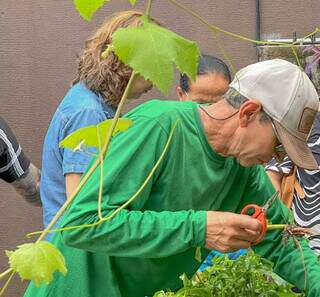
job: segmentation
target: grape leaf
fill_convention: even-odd
[[[85,20],[90,21],[95,12],[102,7],[105,3],[111,1],[109,0],[74,0],[74,4],[76,8],[79,13]]]
[[[131,5],[134,6],[135,5],[137,0],[128,0]]]
[[[53,278],[53,272],[58,271],[65,275],[67,273],[67,269],[65,265],[65,261],[63,256],[60,252],[54,245],[49,242],[45,241],[41,241],[36,243],[31,243],[20,245],[17,250],[13,251],[6,251],[6,255],[8,256],[9,260],[10,267],[16,272],[20,275],[21,279],[25,279],[33,281],[38,288],[42,282],[49,284]]]
[[[73,150],[76,150],[80,145],[84,145],[90,147],[95,147],[99,149],[99,140],[102,148],[104,145],[108,131],[109,131],[112,123],[112,119],[108,120],[104,121],[95,126],[90,126],[79,129],[69,135],[60,142],[59,146]],[[129,119],[121,118],[123,119],[118,119],[118,121],[114,131],[113,132],[113,136],[119,132],[127,130],[133,123],[133,121]],[[100,138],[98,137],[100,134]]]
[[[123,28],[117,30],[112,37],[112,42],[115,52],[122,62],[128,65],[147,79],[154,83],[161,92],[167,95],[174,76],[173,67],[174,63],[181,73],[186,73],[191,79],[195,79],[199,55],[200,52],[196,42],[190,41],[182,37],[171,31],[161,27],[149,21],[147,16],[141,17],[143,26]]]

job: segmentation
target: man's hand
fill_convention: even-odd
[[[206,239],[206,247],[210,249],[216,250],[223,253],[230,252],[240,249],[250,247],[250,245],[258,239],[261,232],[262,227],[259,221],[249,216],[245,215],[236,214],[228,212],[212,211],[208,211],[207,214]]]

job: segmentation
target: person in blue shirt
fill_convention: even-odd
[[[91,125],[96,125],[105,120],[113,118],[118,104],[132,73],[132,69],[121,62],[114,53],[110,53],[105,60],[101,55],[111,42],[111,36],[118,28],[141,25],[140,19],[141,13],[133,11],[127,11],[115,15],[110,19],[105,21],[99,29],[86,41],[84,50],[80,56],[77,75],[71,87],[56,110],[48,129],[44,142],[42,160],[42,175],[40,189],[43,208],[44,223],[45,227],[50,223],[54,216],[77,186],[83,173],[91,160],[93,151],[73,151],[59,147],[59,142],[77,129]],[[129,95],[131,99],[138,97],[152,88],[152,84],[139,75],[134,82]]]

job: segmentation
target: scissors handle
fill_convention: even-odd
[[[264,237],[265,237],[267,229],[267,221],[265,213],[262,208],[262,207],[259,206],[254,204],[249,204],[242,209],[241,214],[245,215],[249,215],[253,218],[255,218],[259,220],[262,226],[262,230],[260,235],[259,238],[251,245],[256,245],[261,242]],[[253,213],[247,214],[250,212],[248,211],[253,211]]]

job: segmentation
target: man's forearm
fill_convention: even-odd
[[[40,194],[39,190],[40,178],[40,170],[31,163],[28,169],[23,176],[19,179],[11,183],[11,184],[19,195],[23,197],[24,197],[27,202],[37,206],[41,206]]]
[[[111,256],[145,258],[152,258],[167,257],[196,247],[205,245],[205,235],[206,211],[191,211],[193,210],[172,212],[166,211],[159,212],[151,211],[131,211],[124,209],[119,212],[114,218],[109,221],[91,228],[81,228],[62,232],[62,238],[67,245],[93,252],[102,252]],[[83,207],[78,214],[71,210],[66,213],[61,223],[61,227],[66,227],[97,222],[96,210],[93,212],[87,212]],[[112,213],[107,212],[109,216]],[[106,217],[106,213],[102,214]]]

